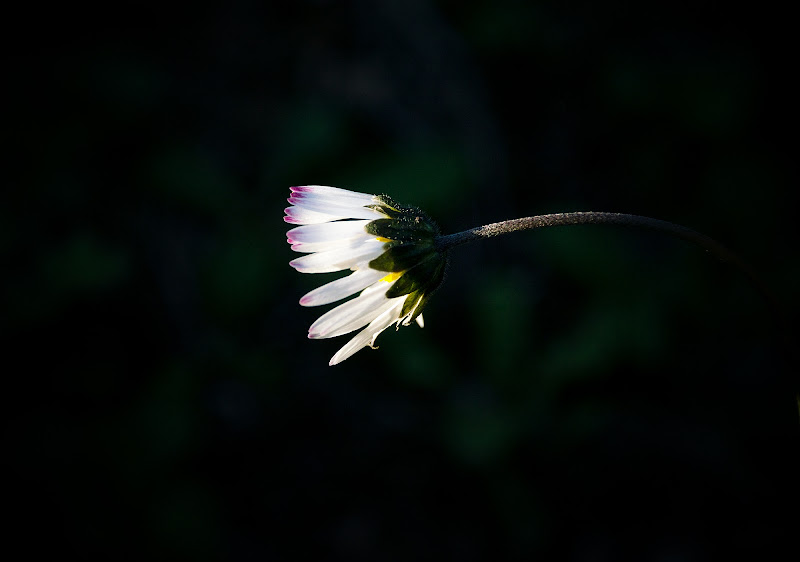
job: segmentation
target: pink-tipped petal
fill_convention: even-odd
[[[384,244],[375,240],[367,240],[359,245],[352,247],[339,248],[323,252],[311,253],[291,261],[289,265],[302,273],[325,273],[338,271],[364,265],[384,252]]]
[[[314,211],[301,207],[293,206],[285,209],[286,216],[284,217],[284,221],[291,224],[305,225],[310,224],[316,224],[350,218],[348,215],[342,214],[337,215],[328,213]]]
[[[360,200],[367,204],[374,201],[374,196],[372,195],[329,186],[309,185],[305,186],[294,186],[290,188],[291,192],[301,194],[307,193],[330,198],[349,199]]]
[[[366,220],[349,220],[300,226],[292,229],[287,232],[287,237],[291,243],[304,242],[317,242],[341,239],[349,239],[359,235],[367,236],[365,228],[370,221]]]
[[[351,204],[343,203],[335,204],[328,201],[312,197],[291,197],[287,200],[296,207],[319,213],[334,215],[341,218],[364,219],[372,220],[386,217],[386,215],[375,210],[365,207],[361,204]]]

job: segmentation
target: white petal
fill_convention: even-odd
[[[353,338],[334,355],[328,364],[332,366],[341,362],[348,358],[367,345],[373,345],[378,335],[392,324],[398,320],[402,309],[403,297],[399,297],[391,300],[396,302],[391,307],[384,311],[377,317],[363,330]]]
[[[418,325],[422,328],[424,328],[424,322],[422,313],[421,313],[416,317],[416,321]]]
[[[303,225],[324,223],[341,219],[352,218],[347,214],[335,214],[318,212],[300,207],[293,206],[285,209],[286,216],[284,217],[284,221],[291,224],[298,224]]]
[[[286,232],[289,243],[306,242],[317,242],[341,239],[348,239],[356,236],[366,234],[364,227],[371,221],[367,220],[352,220],[348,221],[340,221],[318,224],[311,224],[294,228]]]
[[[303,205],[303,203],[314,204],[319,203],[327,206],[354,207],[363,207],[375,205],[380,205],[381,201],[372,196],[363,197],[359,196],[354,197],[348,196],[328,195],[306,192],[296,192],[290,194],[288,201],[293,204],[298,204]]]
[[[329,186],[308,185],[306,186],[294,186],[290,188],[293,193],[311,193],[316,195],[333,197],[354,199],[362,201],[366,204],[371,204],[375,202],[375,196],[372,195]]]
[[[373,309],[368,311],[347,323],[337,326],[335,330],[331,331],[324,336],[310,338],[313,339],[322,339],[340,336],[362,328],[390,309],[394,309],[397,305],[397,300],[402,306],[402,297],[398,297],[393,299],[388,299],[379,306]]]
[[[299,194],[289,198],[287,201],[297,207],[320,213],[324,213],[348,218],[359,219],[366,219],[387,218],[384,214],[364,206],[360,203],[352,203],[342,200],[335,201],[303,194]]]
[[[376,239],[374,235],[369,235],[363,227],[371,221],[362,220],[354,221],[339,221],[327,223],[306,225],[295,228],[287,232],[287,242],[292,244],[291,249],[300,252],[319,252],[331,250],[341,247],[353,247],[370,239]]]
[[[355,248],[363,244],[368,241],[377,241],[377,237],[366,235],[360,236],[347,240],[334,240],[309,243],[300,243],[292,244],[291,249],[295,251],[305,253],[322,252],[326,252],[338,249],[351,248]]]
[[[321,316],[309,329],[309,339],[320,339],[334,337],[355,330],[369,323],[386,309],[391,307],[396,300],[405,297],[398,297],[394,299],[386,299],[386,291],[393,285],[390,283],[379,283],[366,289],[357,297],[338,306]]]
[[[308,293],[300,299],[301,306],[317,306],[331,303],[345,298],[362,290],[380,280],[387,273],[368,268],[360,269],[347,276],[324,285]]]
[[[302,273],[328,273],[352,268],[367,263],[381,255],[384,251],[384,243],[374,239],[369,239],[353,247],[345,246],[330,250],[306,255],[291,261],[289,265]]]

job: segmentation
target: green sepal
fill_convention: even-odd
[[[365,230],[369,233],[376,236],[392,240],[397,240],[407,242],[419,242],[430,241],[438,235],[439,231],[435,224],[427,221],[420,215],[415,215],[412,217],[405,216],[392,219],[377,219],[372,221],[366,225]]]
[[[400,315],[400,318],[405,318],[413,309],[414,313],[413,318],[409,318],[405,321],[408,323],[421,313],[422,307],[416,304],[424,298],[424,292],[421,290],[416,290],[408,295],[404,302]]]
[[[404,303],[401,312],[401,318],[413,311],[412,315],[406,322],[414,321],[422,312],[428,301],[434,292],[441,284],[443,280],[447,264],[447,258],[431,260],[435,266],[435,270],[425,286],[420,288],[409,294]]]
[[[368,205],[367,208],[372,208],[392,218],[397,218],[403,215],[405,211],[408,207],[397,203],[387,195],[383,194],[375,196],[382,203],[375,205]]]
[[[392,298],[408,295],[404,301],[400,318],[412,314],[406,321],[414,320],[421,312],[431,295],[439,286],[443,279],[447,264],[447,255],[436,249],[434,242],[440,231],[437,224],[426,214],[418,208],[399,204],[386,195],[378,195],[379,204],[368,206],[390,218],[372,220],[366,225],[365,230],[375,237],[388,240],[384,245],[385,253],[369,262],[369,267],[378,271],[395,272],[404,272],[387,291],[386,296]]]
[[[431,257],[437,253],[431,244],[415,244],[413,243],[405,244],[401,242],[390,242],[385,245],[389,247],[382,255],[374,259],[369,262],[369,267],[378,271],[395,272],[404,271],[408,270]]]
[[[437,273],[441,260],[440,256],[432,255],[425,260],[404,273],[391,287],[385,295],[389,298],[393,298],[408,294],[420,290],[427,290]]]
[[[366,206],[388,216],[390,219],[380,219],[372,222],[379,222],[384,225],[392,221],[401,221],[402,226],[398,225],[401,230],[415,230],[429,233],[427,236],[422,234],[422,238],[437,236],[440,232],[437,224],[425,213],[421,209],[411,206],[398,204],[387,195],[377,195],[380,204]],[[386,238],[395,238],[390,235],[385,235]]]

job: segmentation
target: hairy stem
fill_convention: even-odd
[[[767,287],[753,269],[735,254],[719,243],[705,235],[686,227],[665,221],[637,215],[605,212],[569,212],[540,215],[494,223],[453,234],[437,237],[436,244],[438,249],[444,250],[466,243],[518,231],[549,227],[588,224],[601,224],[638,227],[662,232],[691,242],[701,247],[722,261],[730,264],[740,270],[768,302],[773,311],[780,317],[781,308]]]
[[[435,242],[437,248],[443,251],[458,245],[473,241],[518,231],[547,227],[588,224],[602,224],[637,227],[662,232],[694,243],[724,262],[728,263],[743,273],[765,300],[773,319],[776,338],[783,355],[793,374],[793,390],[797,398],[798,413],[800,413],[800,382],[797,378],[798,368],[797,349],[794,324],[789,322],[785,310],[753,268],[726,247],[705,235],[686,227],[665,221],[631,214],[600,212],[571,212],[541,215],[511,220],[490,224],[458,233],[438,237]]]

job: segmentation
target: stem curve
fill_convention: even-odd
[[[589,211],[546,214],[498,222],[456,233],[437,237],[435,243],[438,250],[445,251],[455,246],[485,238],[489,238],[518,231],[550,227],[589,224],[602,224],[642,228],[662,232],[693,243],[704,249],[722,261],[730,264],[742,272],[758,292],[765,298],[776,317],[781,318],[781,308],[769,289],[752,267],[727,248],[713,239],[690,228],[666,221],[638,215],[619,213]]]

